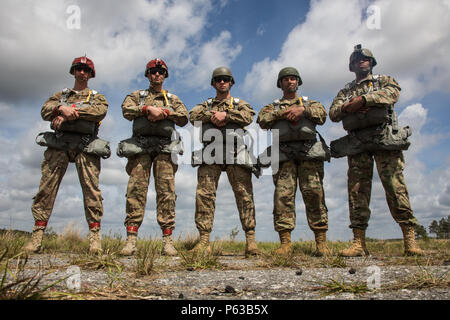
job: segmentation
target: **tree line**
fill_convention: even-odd
[[[433,220],[429,226],[428,229],[430,234],[434,234],[436,239],[449,239],[450,237],[450,215],[445,218],[441,218],[439,221]],[[424,226],[420,225],[419,225],[415,228],[416,236],[416,237],[421,238],[428,238],[428,235],[426,230]]]

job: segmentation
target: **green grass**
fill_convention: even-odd
[[[162,256],[162,239],[151,239],[139,237],[137,241],[137,252],[135,256],[127,258],[122,257],[119,253],[126,241],[120,235],[102,234],[103,255],[89,255],[89,240],[79,231],[70,226],[61,234],[57,234],[48,228],[44,235],[42,248],[45,270],[34,267],[31,277],[29,269],[26,277],[23,272],[29,257],[21,250],[30,238],[30,233],[13,231],[0,231],[0,299],[116,299],[124,297],[146,298],[151,295],[146,287],[137,287],[130,284],[130,279],[158,276],[165,272],[185,270],[223,270],[240,268],[244,269],[249,268],[246,263],[238,267],[221,259],[243,259],[246,242],[231,239],[211,241],[212,252],[208,254],[201,254],[190,252],[198,240],[196,235],[175,239],[174,244],[178,252],[178,258]],[[450,288],[449,273],[437,274],[432,271],[431,266],[449,265],[450,259],[450,240],[418,240],[418,245],[428,253],[423,257],[408,257],[403,255],[403,240],[380,240],[368,239],[366,245],[372,256],[364,259],[375,259],[377,264],[388,266],[404,265],[411,266],[419,266],[418,271],[387,285],[383,285],[379,290],[422,289],[433,288]],[[350,245],[350,242],[328,241],[327,244],[334,255],[323,257],[314,257],[315,241],[293,241],[292,246],[292,254],[285,256],[276,255],[275,251],[281,245],[277,242],[256,242],[261,253],[250,268],[287,268],[291,269],[302,268],[348,268],[352,263],[352,259],[340,257],[337,253]],[[107,274],[107,287],[93,289],[88,292],[72,293],[58,292],[53,289],[54,283],[44,286],[41,281],[45,271],[66,269],[70,265],[77,265],[81,268],[89,270],[101,270]],[[339,279],[330,279],[319,283],[315,290],[321,291],[324,295],[346,293],[363,294],[368,291],[366,283],[358,282],[347,283]],[[52,257],[65,257],[66,264],[52,262]],[[126,266],[121,259],[130,259]]]
[[[291,267],[303,266],[316,267],[346,267],[348,260],[337,255],[339,251],[349,246],[351,242],[333,241],[328,241],[328,246],[333,253],[332,257],[314,257],[315,245],[314,241],[292,241],[292,255],[288,257],[277,257],[274,252],[279,246],[279,242],[257,242],[258,246],[262,253],[260,257],[268,266]],[[368,239],[367,247],[372,256],[386,265],[411,265],[417,260],[423,264],[428,263],[432,265],[441,265],[450,261],[450,240],[435,239],[423,240],[418,240],[418,245],[428,253],[425,257],[408,257],[403,255],[403,240],[376,240]],[[62,234],[57,234],[49,229],[44,235],[41,252],[49,254],[75,254],[86,260],[88,256],[89,243],[87,236],[83,236],[79,230],[69,226]],[[148,270],[156,268],[157,261],[161,256],[162,243],[161,239],[146,239],[139,237],[136,245],[141,249],[139,256],[142,270],[136,273],[148,274]],[[30,233],[11,231],[1,231],[0,236],[0,252],[6,251],[6,258],[10,258],[20,253],[30,238]],[[126,241],[119,235],[103,234],[102,239],[102,245],[107,261],[97,261],[96,264],[113,265],[115,260],[119,258],[119,253]],[[245,241],[236,241],[230,240],[217,240],[211,242],[215,249],[213,256],[243,256],[245,251]],[[175,239],[174,244],[177,249],[186,260],[185,265],[194,265],[193,258],[185,253],[194,247],[197,241],[197,236],[191,235],[181,239]],[[211,265],[214,269],[218,265],[212,262],[203,264],[206,266]],[[195,268],[203,268],[202,262]],[[95,265],[91,260],[90,264]]]

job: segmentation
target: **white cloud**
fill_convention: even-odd
[[[194,74],[213,63],[230,63],[239,54],[241,46],[229,47],[231,35],[225,31],[209,42],[203,43],[201,38],[203,34],[207,16],[212,7],[210,0],[200,0],[192,1],[180,0],[170,1],[156,0],[150,1],[138,0],[127,3],[118,1],[90,1],[80,0],[75,3],[81,9],[81,26],[80,30],[67,28],[66,21],[70,16],[65,10],[73,1],[44,0],[39,2],[21,1],[3,1],[0,16],[0,43],[2,47],[1,60],[9,62],[0,64],[0,72],[9,77],[3,77],[0,82],[0,91],[3,99],[9,101],[17,99],[32,99],[45,93],[60,90],[63,85],[72,82],[68,71],[73,58],[86,54],[95,62],[97,77],[91,80],[92,86],[98,88],[105,86],[112,88],[121,88],[126,94],[130,89],[130,83],[134,80],[142,80],[145,66],[149,59],[156,57],[162,58],[168,63],[170,72],[180,70]],[[210,74],[189,83],[189,88],[202,88]]]
[[[311,2],[311,8],[302,24],[297,25],[287,36],[278,57],[274,59],[267,58],[255,63],[245,79],[244,87],[258,103],[266,103],[281,94],[275,85],[277,75],[280,69],[286,66],[292,66],[298,68],[304,83],[300,89],[312,97],[334,96],[354,75],[348,71],[348,60],[354,45],[359,43],[372,50],[378,62],[373,73],[390,74],[396,78],[402,87],[402,102],[418,98],[434,90],[450,92],[450,63],[446,53],[450,51],[450,35],[447,31],[450,27],[449,8],[440,1],[376,1],[369,3],[381,9],[381,29],[368,29],[365,18],[368,5],[367,1],[338,1],[318,0]]]

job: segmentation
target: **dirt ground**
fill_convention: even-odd
[[[222,268],[201,270],[180,267],[181,257],[165,257],[157,259],[158,269],[148,276],[136,276],[133,265],[137,262],[134,257],[119,257],[121,269],[112,265],[96,269],[86,264],[75,265],[68,254],[36,254],[29,257],[25,273],[32,275],[38,272],[43,276],[38,286],[47,285],[61,279],[61,281],[47,290],[47,297],[51,299],[101,300],[105,299],[122,300],[174,300],[181,301],[204,300],[336,300],[450,300],[448,261],[438,265],[424,267],[419,265],[388,265],[375,257],[361,258],[346,258],[344,267],[297,267],[291,268],[269,267],[259,258],[247,259],[243,256],[233,255],[218,257]]]

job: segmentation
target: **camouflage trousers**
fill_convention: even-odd
[[[129,179],[126,196],[126,214],[125,225],[129,233],[136,233],[142,222],[144,217],[148,190],[150,179],[150,172],[153,163],[153,174],[155,181],[156,201],[157,221],[163,231],[167,229],[173,230],[175,227],[175,205],[176,201],[175,184],[175,176],[178,166],[171,162],[171,154],[159,154],[154,157],[145,154],[129,158],[126,167],[126,171],[129,175]]]
[[[212,232],[215,209],[216,193],[220,176],[222,171],[222,166],[225,166],[225,170],[234,193],[241,223],[242,227],[245,232],[255,229],[256,224],[254,199],[253,197],[252,174],[250,170],[238,165],[216,165],[218,164],[208,165],[204,164],[199,167],[197,172],[198,182],[196,193],[196,200],[195,221],[198,231]]]
[[[274,199],[274,208],[273,213],[275,232],[287,231],[291,231],[295,228],[296,222],[295,199],[297,188],[297,178],[299,184],[306,210],[306,215],[309,227],[313,230],[328,230],[328,210],[325,203],[325,198],[323,186],[324,168],[324,161],[306,160],[296,162],[291,160],[291,161],[282,162],[278,171],[273,177],[273,181],[275,186]]]
[[[386,198],[391,214],[397,223],[401,224],[414,225],[418,224],[410,205],[409,197],[403,174],[403,170],[405,165],[402,151],[377,151],[372,154],[366,152],[348,157],[348,186],[350,221],[350,228],[366,229],[367,227],[371,212],[369,208],[370,203],[372,182],[374,161],[375,160],[378,173],[386,194]]]
[[[82,189],[86,220],[87,220],[90,229],[100,229],[100,224],[103,214],[102,196],[99,187],[100,161],[100,157],[82,153],[69,152],[48,148],[44,153],[44,159],[41,166],[42,172],[42,176],[40,182],[39,190],[34,199],[31,210],[36,223],[34,229],[45,229],[47,223],[53,210],[54,204],[59,187],[67,169],[69,162],[75,162],[76,167],[79,179]]]

